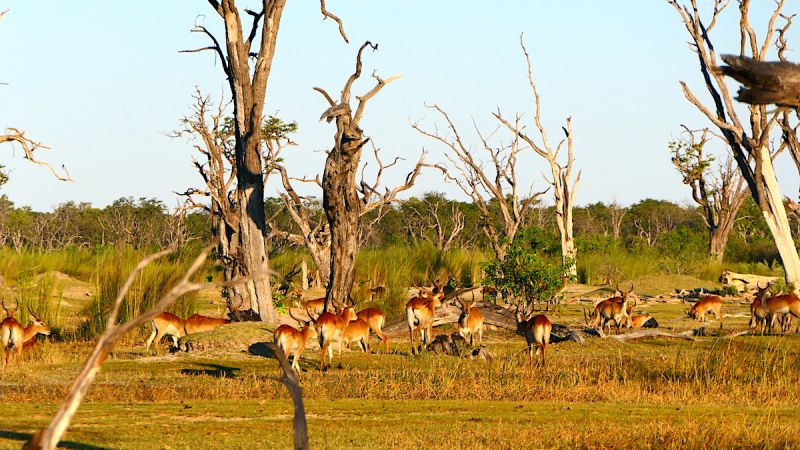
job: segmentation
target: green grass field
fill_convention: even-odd
[[[798,336],[705,337],[695,342],[660,338],[623,342],[589,337],[584,345],[566,342],[549,346],[547,367],[529,367],[525,358],[523,339],[500,330],[487,332],[486,344],[496,357],[490,362],[427,354],[411,357],[406,338],[396,338],[390,354],[343,353],[343,366],[320,374],[318,350],[307,351],[301,363],[311,442],[314,448],[727,448],[793,448],[800,445],[800,405]],[[105,365],[65,438],[65,447],[81,448],[291,448],[291,405],[284,387],[270,378],[278,374],[277,361],[247,351],[248,343],[272,340],[267,326],[251,323],[212,332],[238,344],[198,352],[151,355],[133,341],[120,347]],[[90,348],[90,343],[41,343],[21,363],[0,375],[0,448],[17,448],[35,430],[47,424]],[[680,331],[699,326],[684,317],[686,305],[654,303],[637,307],[654,315],[664,328]],[[709,332],[723,335],[747,326],[747,306],[733,302],[724,306],[725,327],[720,333],[716,320],[706,325]],[[583,306],[574,303],[551,317],[556,322],[578,324]]]

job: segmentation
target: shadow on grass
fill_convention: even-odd
[[[181,369],[181,375],[204,376],[210,376],[218,378],[236,378],[238,375],[239,368],[226,366],[215,364],[197,364],[201,366],[208,367],[207,369]]]
[[[265,342],[259,342],[252,344],[248,347],[248,353],[257,356],[261,356],[267,358],[275,359],[275,356],[271,349],[269,349]]]
[[[26,433],[4,430],[0,430],[0,439],[4,439],[27,442],[31,439],[32,435],[31,433]],[[98,450],[106,448],[72,441],[62,441],[56,446],[59,448],[64,448],[86,450]]]

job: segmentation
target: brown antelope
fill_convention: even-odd
[[[45,335],[50,335],[50,327],[46,324],[28,308],[30,316],[29,324],[23,328],[20,323],[16,320],[15,316],[16,310],[9,311],[3,302],[2,306],[7,316],[0,324],[0,341],[5,353],[3,367],[5,371],[13,351],[15,354],[18,362],[27,343],[28,348],[33,345],[36,335],[40,334]]]
[[[152,343],[155,352],[158,353],[158,346],[162,337],[169,335],[172,341],[173,347],[178,347],[178,340],[190,334],[212,330],[222,325],[231,323],[231,320],[205,316],[198,314],[194,314],[185,321],[176,315],[168,312],[162,312],[152,320],[153,331],[146,342],[146,350],[149,351]]]
[[[614,320],[619,334],[622,326],[631,327],[630,311],[636,304],[635,300],[633,306],[629,306],[629,297],[633,290],[633,284],[632,282],[630,291],[624,291],[617,289],[618,295],[602,301],[597,304],[591,316],[587,317],[589,326],[602,330]]]
[[[476,301],[472,301],[471,305],[465,305],[459,300],[456,304],[462,311],[458,321],[458,331],[460,335],[466,339],[469,335],[469,345],[474,346],[473,337],[477,335],[478,346],[482,343],[482,336],[484,328],[484,315],[476,306]]]
[[[423,290],[420,295],[409,300],[406,306],[407,320],[409,330],[412,354],[415,354],[430,342],[432,337],[432,328],[435,317],[436,308],[442,305],[443,293],[439,292],[431,293]],[[421,344],[418,350],[414,345],[414,334],[417,330],[420,334]]]
[[[793,292],[788,294],[783,294],[766,298],[760,296],[762,306],[766,309],[767,317],[766,322],[771,333],[779,314],[786,317],[782,318],[781,328],[782,332],[789,330],[792,315],[796,318],[800,319],[800,298]],[[770,289],[768,284],[767,289]]]
[[[369,340],[370,326],[366,320],[360,318],[356,318],[348,323],[341,337],[342,342],[342,346],[349,349],[351,343],[358,343],[362,351],[366,353],[370,352]]]
[[[294,301],[295,307],[305,309],[309,314],[313,313],[315,316],[319,317],[323,313],[325,305],[325,297],[323,297],[302,302]]]
[[[385,316],[384,312],[377,308],[367,308],[357,313],[357,318],[365,321],[369,324],[369,328],[381,339],[382,344],[387,352],[389,351],[389,338],[382,332],[382,328],[385,323]]]
[[[350,322],[357,319],[357,317],[351,306],[345,306],[338,315],[328,311],[323,313],[316,319],[309,313],[312,320],[317,331],[319,343],[321,350],[321,370],[324,371],[328,370],[333,354],[333,349],[331,345],[334,341],[338,341],[338,345],[339,365],[341,366],[341,352],[343,344],[342,335]],[[328,356],[328,364],[326,364],[326,352]]]
[[[652,315],[648,314],[638,314],[630,317],[630,323],[631,327],[636,329],[645,328],[654,328],[658,326],[654,319]]]
[[[758,282],[757,285],[757,291],[750,306],[750,312],[751,314],[748,326],[755,329],[757,334],[760,331],[763,335],[766,331],[766,326],[768,315],[767,311],[763,304],[766,296],[769,291],[769,282],[763,289]]]
[[[274,331],[274,341],[283,352],[287,359],[294,354],[291,367],[299,374],[299,360],[303,353],[310,337],[317,334],[316,330],[312,325],[311,321],[302,321],[293,315],[289,309],[289,314],[293,319],[297,321],[301,328],[299,331],[293,327],[287,324],[281,325]]]
[[[708,295],[703,298],[694,304],[687,312],[688,317],[703,322],[707,320],[705,316],[708,313],[713,313],[720,322],[720,328],[723,328],[723,318],[721,312],[721,307],[723,304],[723,300],[720,296],[712,295]]]
[[[530,315],[524,321],[518,307],[515,314],[516,322],[516,334],[520,335],[525,337],[528,347],[530,364],[534,365],[534,347],[536,347],[536,357],[541,352],[541,365],[545,366],[545,358],[546,348],[549,343],[552,328],[552,324],[546,315],[541,314],[531,317]]]

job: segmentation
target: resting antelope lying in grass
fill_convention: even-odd
[[[648,314],[641,314],[637,315],[631,316],[630,321],[631,327],[636,329],[645,328],[654,328],[658,327],[658,323],[657,323],[652,315]]]
[[[299,374],[299,360],[303,353],[307,344],[309,338],[316,335],[317,333],[310,320],[306,321],[301,320],[294,316],[290,308],[289,313],[290,317],[297,321],[301,328],[299,331],[290,325],[280,325],[274,332],[274,341],[283,352],[287,359],[294,354],[291,367]]]
[[[377,308],[367,308],[357,313],[358,319],[361,319],[368,323],[369,327],[381,340],[381,342],[387,352],[389,351],[389,338],[382,332],[382,328],[385,323],[385,313],[381,310]]]
[[[458,331],[460,335],[466,339],[469,335],[469,345],[474,346],[474,338],[477,334],[477,341],[479,346],[482,342],[482,336],[484,328],[484,315],[476,306],[476,301],[472,301],[471,305],[466,305],[459,300],[456,304],[462,311],[458,321]]]
[[[536,347],[536,357],[541,352],[541,365],[545,366],[545,358],[546,348],[549,343],[552,327],[551,321],[544,314],[536,315],[531,317],[532,313],[524,320],[519,311],[519,305],[515,313],[516,325],[516,334],[520,335],[525,337],[528,347],[530,364],[534,365],[534,347]]]
[[[705,316],[708,313],[713,313],[720,322],[720,328],[723,328],[723,320],[721,312],[721,307],[723,304],[723,299],[719,296],[713,295],[709,295],[695,303],[687,312],[688,317],[699,321],[703,323],[707,320]]]
[[[436,308],[441,307],[444,294],[441,292],[432,293],[427,291],[422,291],[418,296],[411,299],[407,302],[406,309],[407,321],[409,330],[412,354],[420,352],[423,347],[428,345],[432,337],[432,328],[435,317]],[[422,344],[418,348],[414,346],[414,333],[419,331]]]
[[[41,320],[29,307],[30,321],[27,327],[22,327],[15,317],[16,310],[9,311],[3,301],[2,306],[7,316],[0,324],[0,342],[5,352],[5,356],[3,366],[4,371],[7,366],[12,353],[15,352],[18,361],[22,354],[24,348],[32,346],[35,338],[37,334],[50,335],[50,327]]]
[[[231,323],[231,320],[211,317],[195,314],[184,320],[174,314],[167,312],[162,312],[152,320],[153,331],[146,342],[146,350],[149,351],[152,343],[155,353],[158,353],[158,346],[162,337],[166,336],[170,336],[174,347],[178,347],[178,339],[191,334],[212,330],[222,325]]]
[[[327,311],[315,319],[313,315],[309,312],[309,316],[314,324],[317,332],[321,353],[321,364],[320,369],[324,371],[328,370],[333,354],[333,349],[331,345],[334,341],[338,341],[338,348],[339,364],[341,367],[341,352],[343,344],[343,335],[349,323],[357,319],[355,312],[351,306],[345,306],[338,315]],[[326,365],[326,352],[328,357],[328,362]]]
[[[622,291],[617,287],[618,295],[602,301],[597,304],[591,316],[587,318],[588,326],[602,330],[614,320],[619,334],[622,326],[631,327],[631,322],[629,309],[633,309],[629,305],[629,297],[633,290],[633,283],[631,283],[631,287],[629,291]],[[637,306],[635,300],[633,306]]]

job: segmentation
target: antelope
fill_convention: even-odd
[[[408,301],[406,307],[407,321],[409,330],[412,354],[415,354],[428,344],[432,336],[432,327],[435,315],[436,308],[442,305],[443,293],[436,291],[432,293],[426,291],[422,291],[419,296],[413,298]],[[415,331],[419,331],[422,343],[418,350],[414,345],[414,335]]]
[[[333,349],[331,345],[334,341],[338,341],[338,345],[339,365],[341,366],[341,353],[343,342],[342,336],[349,323],[357,319],[357,317],[351,306],[345,306],[338,315],[330,312],[325,312],[315,319],[309,312],[309,314],[318,334],[318,338],[321,351],[321,371],[327,371],[330,365],[326,363],[325,355],[327,351],[329,364],[332,359],[333,355]]]
[[[769,282],[763,289],[758,282],[757,285],[757,291],[750,306],[750,312],[751,314],[748,326],[756,329],[756,333],[760,330],[763,335],[766,331],[766,325],[768,313],[763,303],[769,288]]]
[[[761,303],[767,314],[767,322],[770,332],[773,330],[778,314],[786,316],[781,327],[783,333],[790,328],[791,316],[800,319],[800,299],[795,293],[783,294],[764,299],[765,289],[764,292],[759,288]],[[766,289],[770,289],[768,284]]]
[[[473,347],[473,339],[476,334],[477,336],[478,345],[482,344],[482,337],[484,326],[484,315],[476,306],[476,301],[472,301],[471,305],[466,305],[459,300],[456,304],[462,311],[458,321],[458,331],[460,335],[466,339],[469,335],[469,345]]]
[[[713,313],[720,322],[720,328],[723,328],[723,318],[721,312],[721,307],[723,303],[723,299],[719,296],[713,295],[709,295],[695,303],[687,312],[688,317],[703,322],[707,320],[705,316],[706,313]]]
[[[302,321],[293,315],[289,309],[289,314],[293,319],[297,321],[301,328],[299,331],[293,327],[287,324],[281,325],[274,331],[274,341],[283,352],[287,359],[294,354],[291,367],[299,374],[299,360],[303,353],[307,344],[309,338],[317,333],[311,321]]]
[[[8,316],[0,323],[0,341],[4,350],[5,356],[3,366],[3,371],[7,367],[12,351],[16,352],[17,362],[19,360],[25,347],[30,348],[33,344],[35,338],[37,334],[50,335],[50,327],[39,318],[29,307],[28,311],[31,317],[28,326],[23,328],[20,323],[16,320],[15,315],[16,311],[9,311],[3,302],[2,307]]]
[[[302,302],[294,301],[295,307],[304,309],[310,314],[312,313],[318,317],[323,313],[325,305],[325,297],[323,297]]]
[[[635,315],[630,318],[630,323],[631,327],[636,329],[643,328],[654,328],[658,326],[657,322],[656,322],[652,315],[648,314],[638,314],[640,315]]]
[[[385,322],[385,316],[384,312],[377,308],[367,308],[357,313],[357,318],[366,321],[368,324],[370,329],[380,338],[382,343],[385,347],[386,351],[389,351],[389,338],[382,332],[382,328]]]
[[[541,352],[541,365],[545,366],[545,358],[546,348],[549,343],[552,328],[552,324],[546,315],[541,314],[531,317],[530,315],[524,321],[519,311],[519,306],[515,314],[516,324],[516,334],[520,335],[525,337],[528,347],[530,364],[534,365],[534,347],[536,347],[536,357]]]
[[[173,347],[178,347],[178,339],[182,338],[190,334],[212,330],[222,325],[231,323],[231,320],[205,316],[198,314],[194,314],[185,321],[176,315],[168,312],[162,312],[152,320],[153,331],[146,342],[146,350],[149,351],[152,343],[155,353],[158,353],[158,346],[162,337],[169,335],[172,341]]]
[[[342,345],[346,348],[350,349],[350,344],[354,342],[359,344],[363,352],[367,353],[370,351],[369,346],[370,325],[365,319],[357,318],[348,323],[341,337]]]
[[[619,333],[623,325],[630,328],[632,324],[631,322],[629,308],[629,296],[633,291],[633,284],[632,282],[630,291],[624,291],[617,289],[618,295],[602,301],[597,304],[589,322],[589,326],[602,330],[613,320],[617,327],[617,332]],[[634,307],[636,303],[634,300]]]

